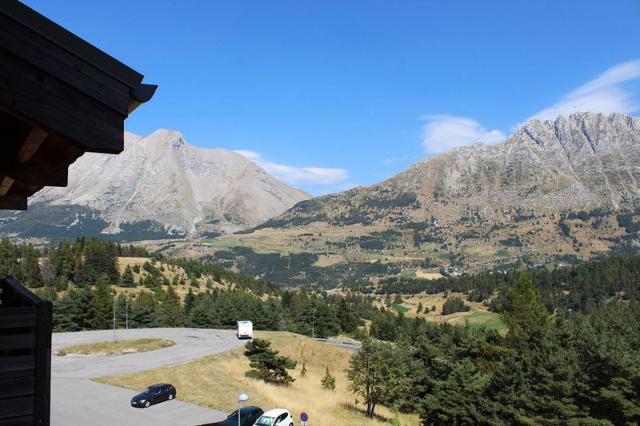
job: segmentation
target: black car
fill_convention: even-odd
[[[146,388],[145,390],[131,399],[131,407],[149,407],[150,405],[165,401],[174,399],[176,396],[176,390],[174,386],[170,384],[156,384]]]
[[[240,413],[240,426],[253,426],[259,417],[263,414],[263,410],[258,407],[254,406],[250,406],[241,408]],[[238,412],[237,410],[228,415],[227,419],[219,422],[206,424],[201,426],[238,426]]]

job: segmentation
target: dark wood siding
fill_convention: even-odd
[[[52,307],[50,302],[41,300],[19,284],[12,277],[0,281],[0,426],[13,425],[48,425],[50,420],[49,413],[50,395],[51,335]]]

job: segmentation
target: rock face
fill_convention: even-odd
[[[29,211],[59,211],[61,207],[80,207],[71,223],[59,223],[71,232],[75,221],[91,220],[98,221],[99,231],[105,234],[118,234],[140,226],[157,234],[188,236],[238,231],[253,226],[281,213],[298,202],[310,197],[302,191],[288,187],[239,154],[223,149],[205,149],[188,144],[179,132],[161,129],[144,138],[128,133],[125,136],[125,151],[118,155],[85,154],[69,170],[69,185],[65,188],[46,188],[33,197]]]
[[[635,225],[620,228],[619,221],[635,224],[640,203],[640,118],[621,114],[576,113],[568,117],[561,116],[552,121],[531,120],[514,133],[505,143],[494,145],[476,144],[420,161],[401,173],[379,184],[302,202],[258,227],[262,231],[305,227],[309,233],[322,228],[338,228],[363,235],[368,227],[378,235],[385,231],[394,238],[382,238],[386,249],[416,250],[416,256],[436,256],[452,258],[495,260],[499,251],[503,257],[550,254],[588,257],[631,242],[636,237],[627,235],[624,229],[633,230]]]
[[[434,214],[444,223],[456,221],[471,213],[482,219],[508,219],[519,211],[541,214],[602,208],[615,210],[637,206],[640,199],[640,118],[619,114],[608,115],[587,113],[579,113],[551,121],[532,120],[526,123],[503,144],[491,145],[480,144],[459,148],[447,153],[418,162],[403,172],[382,183],[304,202],[266,223],[261,227],[278,226],[283,227],[319,220],[334,224],[389,222],[404,223],[411,220],[424,220]]]

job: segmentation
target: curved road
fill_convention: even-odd
[[[146,352],[114,356],[52,356],[51,424],[62,426],[89,425],[138,425],[142,426],[173,425],[195,425],[224,419],[227,415],[218,411],[179,401],[181,389],[177,389],[177,400],[164,402],[145,409],[132,408],[129,401],[136,391],[94,382],[90,379],[108,375],[131,373],[185,362],[226,351],[242,346],[243,342],[236,339],[234,331],[228,330],[168,328],[164,329],[143,329],[117,330],[117,339],[152,338],[156,337],[169,339],[175,342],[174,346]],[[100,330],[66,333],[54,333],[52,339],[52,353],[65,346],[112,340],[112,330]]]

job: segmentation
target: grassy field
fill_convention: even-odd
[[[401,304],[394,304],[393,307],[396,311],[403,313],[405,313],[410,310],[409,309],[409,308]]]
[[[431,294],[421,293],[414,295],[402,295],[403,300],[402,304],[396,304],[392,305],[393,309],[409,317],[420,317],[432,321],[463,325],[467,322],[471,327],[484,327],[490,329],[496,330],[501,333],[506,333],[506,327],[497,313],[488,311],[487,307],[480,303],[468,301],[466,295],[462,293],[450,293],[450,296],[457,296],[462,298],[466,304],[470,306],[472,310],[465,312],[458,312],[447,315],[441,315],[443,305],[446,299],[444,293]],[[416,309],[421,302],[426,312],[417,313]],[[382,297],[373,303],[379,307],[384,305]],[[396,295],[391,295],[392,300]],[[434,306],[436,311],[431,311]]]
[[[176,343],[170,340],[158,338],[148,338],[146,339],[141,339],[123,340],[114,342],[110,341],[70,346],[58,350],[55,355],[66,355],[71,354],[92,356],[97,356],[120,355],[130,353],[144,352],[172,346]]]
[[[389,423],[393,416],[386,407],[377,407],[376,412],[380,417],[376,419],[369,419],[365,417],[362,405],[355,406],[353,395],[347,389],[346,369],[352,352],[312,340],[303,336],[282,332],[258,332],[257,337],[272,340],[272,346],[283,354],[299,362],[292,376],[297,380],[288,387],[272,385],[245,377],[244,372],[248,370],[248,362],[240,349],[188,363],[128,375],[99,378],[99,382],[116,385],[141,391],[151,383],[171,382],[178,389],[178,399],[230,412],[236,408],[238,394],[243,392],[249,395],[251,404],[267,409],[276,407],[287,408],[293,413],[308,412],[313,426],[331,426],[336,425],[367,426]],[[336,391],[324,390],[319,383],[328,365],[336,379]],[[419,424],[418,416],[400,415],[401,424],[410,426]],[[303,378],[300,374],[302,361],[306,361],[307,373]]]
[[[465,323],[472,327],[483,327],[489,329],[498,331],[500,333],[506,333],[507,329],[506,326],[497,313],[493,312],[484,312],[476,311],[468,315],[454,319],[450,323],[464,325]]]

